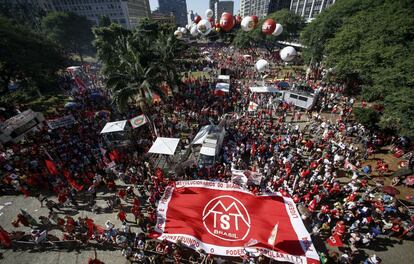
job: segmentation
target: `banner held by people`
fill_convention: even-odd
[[[175,187],[169,186],[160,200],[157,211],[157,223],[154,230],[160,233],[159,239],[174,242],[180,241],[187,246],[196,250],[202,249],[206,252],[216,255],[237,257],[244,255],[245,246],[258,251],[268,257],[280,261],[287,261],[293,263],[319,263],[319,257],[311,241],[310,235],[305,228],[295,204],[291,198],[283,197],[278,193],[258,196],[243,189],[238,184],[197,180],[192,181],[177,181]],[[270,246],[269,241],[275,242]]]

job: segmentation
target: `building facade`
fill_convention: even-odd
[[[335,3],[335,0],[291,0],[290,10],[296,14],[300,15],[306,19],[308,21],[309,21],[316,17],[316,15],[322,12],[322,11],[330,6]]]
[[[215,5],[218,1],[219,3],[219,0],[209,0],[209,9],[213,10],[214,15],[213,16],[215,19]]]
[[[171,24],[175,24],[176,23],[174,14],[172,13],[169,14],[171,15],[167,15],[162,13],[158,10],[156,10],[152,12],[151,17],[152,20],[161,23]]]
[[[259,17],[259,18],[263,18],[267,16],[268,14],[284,9],[289,9],[291,4],[291,0],[241,0],[240,9],[240,13],[242,17],[248,16],[251,15],[255,15]]]
[[[105,16],[109,18],[111,22],[119,24],[126,28],[134,28],[139,23],[140,19],[149,18],[151,14],[150,9],[149,0],[39,0],[40,5],[47,11],[72,12],[87,18],[95,24],[98,24],[99,18]]]
[[[187,7],[186,0],[159,0],[159,11],[164,14],[168,14],[173,13],[175,17],[176,23],[179,27],[180,26],[184,27],[187,23],[188,22],[187,17]]]
[[[214,11],[214,17],[215,21],[219,21],[221,17],[222,13],[227,12],[233,14],[234,10],[234,2],[232,1],[217,1],[215,4],[213,11]]]

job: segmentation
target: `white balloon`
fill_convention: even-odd
[[[191,26],[187,24],[185,27],[187,30],[190,30]]]
[[[273,33],[271,34],[274,36],[279,36],[283,31],[283,26],[281,24],[277,23],[276,26],[276,27]]]
[[[205,13],[206,17],[209,18],[213,17],[214,13],[213,10],[209,9],[207,9]]]
[[[174,33],[174,35],[177,39],[181,39],[183,34],[182,33],[180,30],[176,30]]]
[[[269,65],[268,61],[264,60],[265,59],[261,59],[257,61],[255,65],[255,68],[260,72],[264,71],[267,66]]]
[[[254,21],[252,17],[250,16],[246,16],[248,17],[244,17],[241,22],[241,26],[242,30],[248,32],[246,31],[250,31],[254,29]]]
[[[293,60],[297,54],[296,50],[292,47],[290,46],[288,46],[284,48],[280,51],[280,56],[282,60],[288,62]]]
[[[195,24],[193,24],[190,30],[190,34],[193,36],[197,36],[199,34],[197,29],[197,25]]]
[[[181,26],[180,31],[182,34],[186,34],[187,33],[187,29],[183,27],[182,28]]]
[[[197,29],[199,33],[205,36],[209,34],[211,31],[211,24],[208,20],[204,19],[202,19],[197,25]]]

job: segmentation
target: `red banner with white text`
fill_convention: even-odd
[[[225,183],[196,180],[194,181],[177,181],[175,187],[168,187],[159,203],[157,213],[157,224],[155,230],[160,233],[159,239],[166,239],[174,243],[180,240],[184,244],[196,250],[201,249],[216,255],[236,257],[244,255],[245,251],[261,253],[275,260],[301,264],[312,263],[319,263],[319,258],[292,198],[283,197],[278,193],[267,195],[257,196],[232,183]]]

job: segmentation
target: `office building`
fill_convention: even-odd
[[[159,11],[164,14],[168,14],[173,13],[175,17],[176,25],[184,27],[187,23],[187,7],[186,0],[159,0]]]
[[[213,19],[215,16],[215,5],[218,1],[219,3],[219,0],[209,0],[209,9],[213,10]]]
[[[176,23],[174,14],[172,13],[171,13],[168,15],[161,13],[158,9],[154,11],[153,11],[151,15],[151,20],[156,21],[160,23],[170,24],[174,24]]]
[[[99,18],[106,15],[113,23],[117,23],[126,28],[134,28],[142,18],[149,18],[151,14],[150,9],[149,0],[110,0],[112,1],[104,0],[38,0],[40,5],[47,11],[72,12],[87,18],[95,24],[98,24]]]
[[[233,14],[234,10],[234,2],[232,1],[220,1],[216,2],[213,11],[214,9],[214,17],[215,21],[219,21],[221,17],[222,13],[227,12]]]
[[[306,19],[308,21],[309,21],[316,17],[316,15],[322,12],[322,11],[330,6],[335,3],[335,0],[291,0],[290,10],[296,14],[300,15]]]
[[[291,4],[291,0],[241,0],[240,11],[241,16],[243,17],[251,15],[255,15],[259,17],[259,18],[263,18],[267,16],[268,14],[284,9],[289,9]]]

